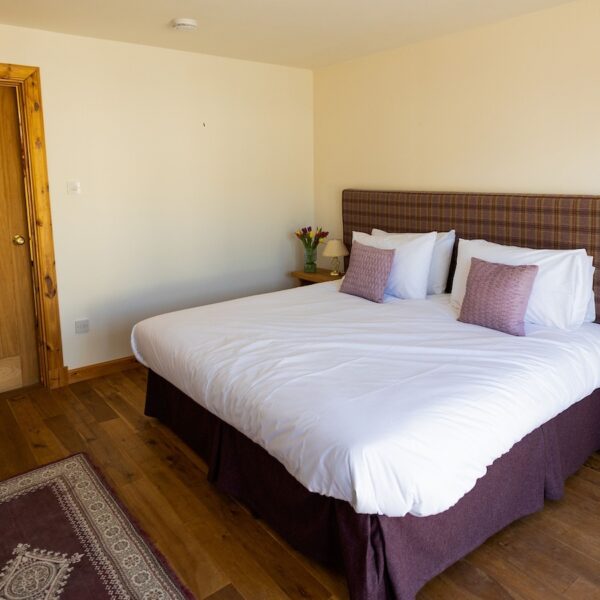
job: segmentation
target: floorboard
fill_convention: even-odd
[[[199,600],[313,600],[348,599],[343,576],[300,555],[239,503],[216,490],[206,480],[206,464],[169,430],[143,414],[146,371],[140,367],[51,391],[37,386],[0,395],[0,480],[76,452],[86,452],[101,469],[116,492]],[[561,502],[548,502],[545,510],[511,525],[429,583],[419,594],[419,600],[600,600],[600,454],[595,454],[566,485],[566,496]]]

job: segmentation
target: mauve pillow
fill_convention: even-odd
[[[524,319],[535,278],[539,269],[538,265],[523,265],[515,266],[484,261],[473,257],[468,275],[465,294],[460,312],[459,321],[482,326],[517,336],[525,336]]]
[[[352,246],[349,265],[340,288],[341,292],[361,297],[378,303],[382,302],[386,285],[392,266],[395,251],[391,249],[381,249],[354,242]]]

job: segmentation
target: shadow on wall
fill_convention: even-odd
[[[131,355],[130,338],[131,330],[137,322],[156,315],[251,295],[271,292],[294,287],[296,282],[285,272],[275,272],[272,265],[258,266],[256,268],[230,271],[223,275],[176,281],[166,283],[153,281],[143,289],[124,295],[105,296],[102,300],[87,307],[90,324],[90,332],[84,335],[64,335],[68,324],[63,326],[63,341],[65,362],[69,368],[73,368]]]

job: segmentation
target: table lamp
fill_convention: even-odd
[[[330,275],[335,276],[339,275],[340,262],[340,258],[348,255],[349,254],[347,249],[341,240],[337,239],[332,239],[327,242],[323,252],[323,256],[332,258],[332,269]]]

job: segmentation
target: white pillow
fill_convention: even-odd
[[[365,245],[383,249],[391,249],[395,250],[392,267],[385,290],[386,294],[408,299],[425,299],[427,294],[427,284],[432,255],[436,237],[436,232],[424,234],[410,234],[409,237],[391,239],[387,237],[375,237],[365,233],[353,232],[353,240]]]
[[[593,278],[595,270],[595,267],[593,267],[593,257],[588,256],[589,261],[590,276],[592,283],[592,288],[589,301],[585,319],[583,320],[586,322],[594,322],[596,318],[595,301],[595,296],[593,288]]]
[[[451,230],[447,232],[438,232],[435,242],[429,274],[427,290],[427,294],[440,294],[445,293],[453,250],[455,242],[455,231]],[[372,229],[372,235],[378,237],[389,236],[393,237],[398,236],[414,236],[423,234],[403,233],[388,233],[382,230],[376,229]]]
[[[501,245],[481,240],[467,240],[459,239],[457,264],[452,287],[451,302],[456,309],[460,310],[465,293],[467,277],[470,269],[471,258],[475,257],[486,261],[512,265],[538,265],[539,269],[533,287],[525,317],[526,322],[563,329],[574,329],[580,326],[589,315],[589,306],[593,271],[590,267],[589,257],[584,249],[574,250],[540,250]]]

